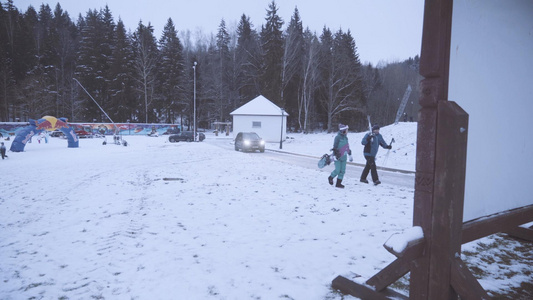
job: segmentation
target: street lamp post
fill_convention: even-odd
[[[194,101],[193,114],[193,136],[195,142],[196,140],[196,130],[197,132],[196,125],[196,68],[197,62],[195,61],[193,66],[194,74],[194,93],[193,97]]]
[[[285,109],[281,108],[281,127],[280,144],[280,149],[282,149],[283,135],[283,122],[284,110]]]

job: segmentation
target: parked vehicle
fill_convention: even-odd
[[[253,132],[239,132],[235,139],[235,150],[238,151],[240,150],[245,151],[253,151],[258,150],[261,152],[265,152],[265,143],[263,139],[259,137],[257,133]]]
[[[53,137],[66,138],[66,137],[62,131],[58,130],[55,130],[49,134],[51,135],[49,136]]]
[[[180,128],[178,128],[172,127],[174,128],[170,128],[166,130],[163,134],[164,135],[168,135],[177,134],[181,132]]]
[[[93,134],[84,130],[76,130],[75,132],[79,139],[80,138],[93,138]]]
[[[184,141],[190,142],[194,141],[193,135],[194,137],[194,135],[192,131],[182,131],[181,133],[175,134],[169,136],[169,141],[173,143],[175,142]],[[205,135],[202,133],[198,133],[197,131],[197,139],[198,141],[202,141],[205,139]]]

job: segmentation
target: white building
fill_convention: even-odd
[[[256,132],[264,140],[268,142],[278,142],[282,139],[284,140],[286,136],[287,118],[289,114],[261,95],[230,113],[233,117],[233,134],[234,138],[239,132]]]

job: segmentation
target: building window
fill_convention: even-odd
[[[261,128],[261,122],[259,121],[253,121],[252,124],[252,128]]]

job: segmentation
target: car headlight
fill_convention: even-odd
[[[244,144],[245,146],[249,146],[250,145],[250,141],[248,140],[244,140]]]
[[[261,145],[265,145],[265,141],[263,140],[261,140],[260,143]]]

